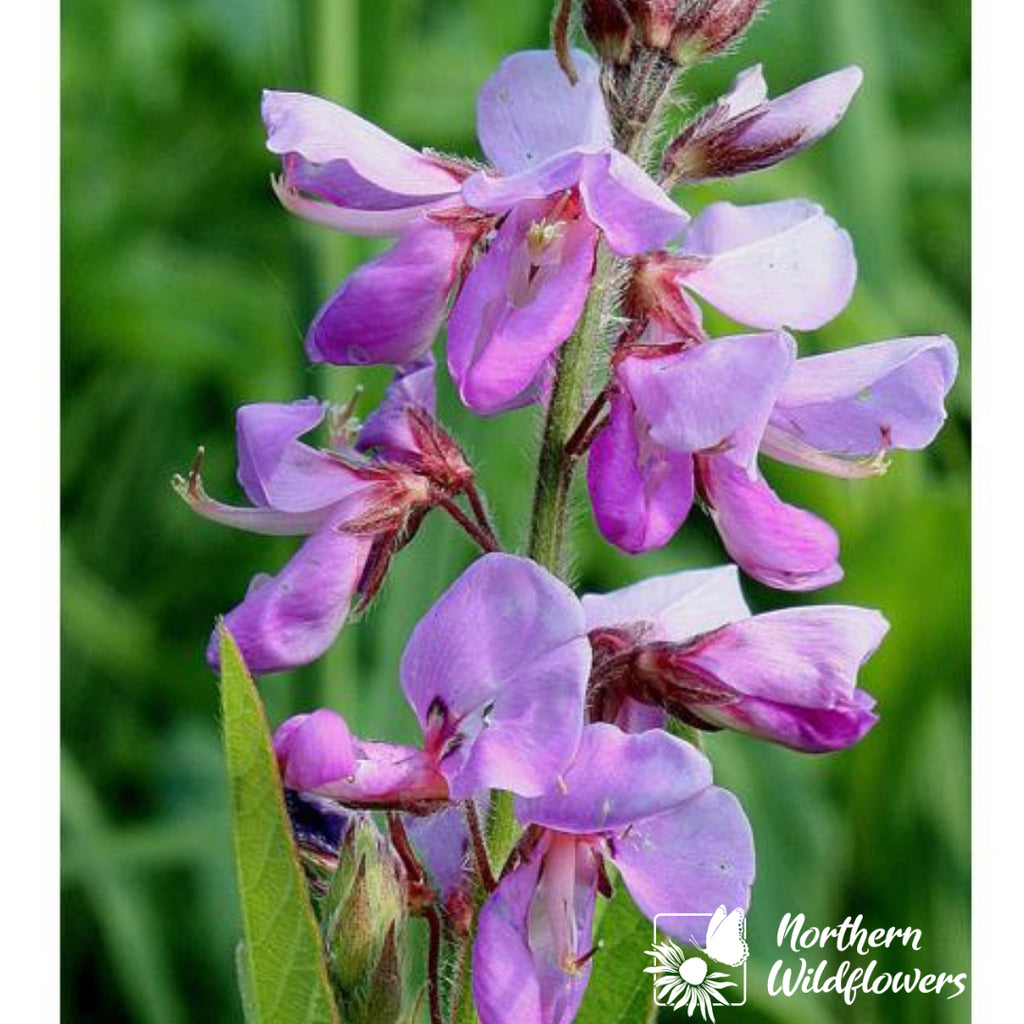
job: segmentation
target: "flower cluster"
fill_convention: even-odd
[[[758,0],[583,0],[581,20],[598,58],[567,45],[572,2],[560,5],[554,50],[512,54],[481,88],[476,128],[486,164],[411,148],[352,113],[316,96],[269,91],[262,102],[269,149],[282,159],[274,191],[291,212],[342,232],[395,238],[394,246],[350,275],[316,314],[305,340],[313,362],[393,365],[396,374],[379,408],[363,421],[314,399],[245,406],[237,413],[238,479],[251,505],[227,506],[204,493],[198,465],[175,486],[201,516],[245,530],[307,538],[276,577],[259,576],[225,623],[254,673],[273,673],[313,661],[327,650],[352,611],[363,611],[428,513],[442,509],[483,552],[415,627],[402,656],[400,685],[423,734],[416,746],[355,737],[334,709],[296,715],[279,726],[273,741],[301,849],[340,872],[359,831],[366,849],[386,848],[405,887],[409,913],[430,919],[432,944],[450,943],[470,969],[476,1010],[481,1022],[571,1023],[595,966],[594,903],[621,883],[644,914],[747,906],[755,870],[752,832],[737,798],[716,786],[699,736],[725,728],[806,753],[849,749],[878,722],[874,699],[858,686],[858,673],[889,628],[879,612],[829,603],[751,615],[736,570],[779,590],[812,591],[841,579],[838,538],[827,522],[778,498],[760,472],[760,456],[847,479],[883,473],[892,450],[924,448],[941,428],[958,357],[945,336],[899,338],[801,358],[792,332],[819,329],[847,306],[858,270],[850,236],[814,202],[798,199],[743,207],[718,201],[691,217],[674,198],[682,185],[766,169],[816,143],[839,123],[862,81],[859,69],[845,68],[771,99],[759,66],[740,73],[731,91],[698,113],[650,160],[647,145],[681,69],[737,41],[762,5]],[[608,542],[632,554],[667,545],[698,502],[715,524],[733,565],[650,578],[611,593],[577,596],[532,545],[527,558],[502,551],[467,457],[437,419],[433,343],[447,325],[446,366],[462,403],[484,416],[536,403],[546,409],[545,448],[555,452],[553,475],[538,469],[538,507],[568,484],[583,457],[595,522]],[[435,973],[428,977],[433,1024],[460,999]],[[703,302],[751,332],[713,338],[704,327]],[[369,815],[386,815],[389,837],[378,836]],[[569,383],[570,365],[583,363],[584,377]],[[572,399],[598,371],[599,386]],[[302,439],[325,427],[322,445]]]

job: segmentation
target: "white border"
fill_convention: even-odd
[[[973,665],[974,693],[972,719],[973,945],[971,984],[973,1020],[984,1022],[1002,1018],[1013,1000],[1014,981],[1020,974],[1019,941],[1010,931],[1019,929],[1023,903],[1021,879],[1022,733],[1024,726],[1024,478],[1021,455],[1024,366],[1024,324],[1020,309],[1024,288],[1020,239],[1024,236],[1024,159],[1022,155],[1019,75],[1024,57],[1024,10],[1003,0],[975,0],[973,11],[973,154],[973,283],[974,289],[973,356],[974,461],[973,482]]]
[[[3,724],[2,763],[5,798],[3,841],[0,845],[0,904],[5,924],[0,942],[0,960],[4,965],[4,1018],[27,1023],[59,1021],[58,939],[59,931],[59,402],[58,347],[59,317],[59,5],[45,2],[9,8],[0,42],[0,93],[3,97],[3,243],[0,253],[0,308],[3,312],[3,357],[0,435],[3,439],[3,558],[0,618],[3,628],[3,678],[7,719]]]

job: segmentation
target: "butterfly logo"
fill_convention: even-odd
[[[748,959],[749,951],[745,938],[745,923],[743,911],[738,908],[729,913],[722,904],[710,917],[703,945],[689,956],[670,938],[657,944],[646,953],[655,958],[655,965],[645,968],[645,972],[655,975],[655,1000],[657,1004],[685,1010],[690,1017],[699,1009],[703,1020],[715,1022],[714,1007],[732,1004],[723,991],[737,986],[727,973],[709,970],[709,961],[731,967],[740,967]]]

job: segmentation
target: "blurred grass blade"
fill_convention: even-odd
[[[112,855],[119,845],[119,833],[108,825],[97,797],[77,763],[67,751],[62,750],[60,767],[62,827],[65,831],[64,848],[79,866],[78,880],[95,915],[106,957],[124,992],[133,1020],[141,1024],[182,1024],[186,1021],[185,1008],[173,980],[160,930],[160,916],[154,910],[149,896],[133,873],[122,870]]]
[[[643,971],[651,962],[645,952],[653,941],[652,926],[636,907],[621,881],[614,896],[605,911],[597,931],[597,940],[603,945],[594,960],[594,967],[576,1024],[647,1024],[653,1017],[653,977]]]
[[[229,633],[221,623],[218,628],[220,643],[222,714],[232,802],[236,864],[243,915],[247,1014],[255,1024],[340,1024],[331,993],[319,935],[295,849],[282,796],[267,723],[256,688]]]

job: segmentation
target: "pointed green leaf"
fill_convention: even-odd
[[[653,938],[653,926],[636,907],[625,888],[620,881],[615,894],[606,909],[597,931],[597,939],[603,945],[595,957],[590,982],[575,1024],[646,1024],[652,1019],[654,1011],[652,977],[643,970],[652,963],[645,951],[650,948]]]
[[[320,938],[287,817],[267,723],[260,698],[233,640],[222,623],[219,627],[223,727],[232,801],[235,855],[244,927],[244,971],[247,1011],[254,1024],[340,1024],[330,988]]]

